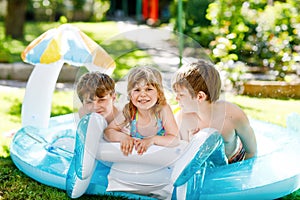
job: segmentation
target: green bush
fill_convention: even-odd
[[[267,68],[271,74],[275,76],[277,80],[286,80],[291,78],[286,78],[287,74],[294,73],[300,69],[299,63],[300,59],[299,52],[300,54],[300,29],[299,0],[274,1],[274,5],[269,5],[267,0],[251,0],[247,1],[231,0],[216,0],[212,2],[208,0],[206,1],[184,1],[184,10],[186,11],[184,17],[185,23],[184,25],[185,33],[196,40],[205,48],[210,49],[210,56],[215,63],[219,66],[222,71],[226,71],[228,79],[232,81],[233,85],[238,85],[235,81],[241,80],[235,76],[238,74],[242,75],[245,69],[241,67],[232,71],[233,66],[241,66],[235,62],[242,62],[246,66],[253,66]],[[211,2],[207,7],[205,15],[202,11],[205,2]],[[203,20],[204,15],[207,21]],[[241,72],[237,72],[240,68]]]
[[[220,31],[215,35],[216,39],[209,44],[212,51],[212,56],[216,62],[223,62],[227,63],[239,60],[250,66],[253,65],[261,67],[267,67],[277,78],[277,80],[283,80],[287,73],[292,72],[297,68],[296,63],[299,59],[299,37],[300,27],[299,9],[292,4],[293,1],[282,2],[276,1],[273,5],[269,5],[264,1],[251,1],[243,2],[236,0],[226,1],[222,0],[218,0],[209,5],[208,14],[208,18],[212,21],[212,25],[218,27]],[[226,45],[223,44],[219,41],[226,41]],[[229,5],[226,10],[222,9]]]
[[[0,63],[9,63],[13,61],[11,53],[8,47],[9,42],[8,44],[7,40],[1,39],[0,40]]]

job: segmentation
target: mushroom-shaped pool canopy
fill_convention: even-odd
[[[99,71],[111,75],[115,67],[115,62],[107,52],[78,28],[69,24],[65,24],[56,28],[50,29],[31,42],[21,54],[23,61],[35,65],[27,83],[25,94],[22,107],[22,126],[33,126],[41,128],[47,128],[50,118],[52,97],[59,74],[64,63],[67,63],[73,66],[85,66],[90,71]]]
[[[69,24],[64,24],[56,28],[50,29],[31,42],[21,54],[23,61],[34,65],[41,64],[49,64],[61,61],[68,64],[76,66],[86,66],[90,70],[99,70],[111,74],[115,67],[115,63],[113,59],[108,55],[104,49],[100,47],[97,43],[90,38],[78,28]]]

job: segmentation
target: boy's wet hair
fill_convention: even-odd
[[[160,72],[155,68],[151,66],[146,65],[142,65],[131,69],[128,75],[127,81],[128,79],[127,92],[127,93],[130,98],[131,92],[135,87],[137,83],[138,84],[139,84],[143,82],[148,85],[150,85],[156,88],[157,92],[157,100],[156,105],[152,111],[153,112],[159,112],[162,106],[166,105],[166,99],[164,93],[163,85],[162,80],[162,76]],[[128,123],[136,112],[136,108],[131,101],[127,104],[126,104],[123,110],[123,113],[125,117],[125,123]]]
[[[174,91],[177,91],[177,88],[183,87],[187,88],[189,92],[193,98],[201,91],[208,95],[206,100],[210,102],[214,102],[218,100],[221,92],[221,81],[219,73],[212,63],[204,60],[200,60],[197,62],[191,63],[186,66],[182,67],[177,73],[173,82],[172,86]]]
[[[96,96],[100,98],[102,98],[108,94],[112,95],[115,91],[115,83],[113,79],[111,78],[106,74],[97,71],[95,72],[89,72],[81,76],[77,84],[77,88],[76,88],[79,99],[80,99],[82,103],[84,99],[88,99],[93,100]]]

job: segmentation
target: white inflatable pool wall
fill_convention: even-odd
[[[101,141],[103,141],[103,134],[104,130],[107,126],[107,122],[106,122],[105,118],[98,114],[92,113],[88,122],[87,128],[82,130],[79,125],[78,127],[76,137],[74,153],[75,164],[75,168],[77,176],[81,179],[86,179],[92,175],[97,153],[98,150],[101,145]]]
[[[80,120],[76,133],[76,138],[74,154],[68,174],[67,183],[67,192],[70,197],[76,198],[84,194],[88,186],[90,179],[94,172],[96,159],[112,163],[109,177],[110,183],[111,183],[115,180],[122,180],[122,183],[127,182],[133,184],[137,187],[137,184],[145,185],[149,184],[153,185],[153,183],[149,183],[149,180],[153,180],[153,177],[158,180],[162,181],[161,177],[165,177],[166,183],[162,186],[173,185],[167,175],[167,174],[171,175],[170,171],[170,167],[173,167],[181,156],[186,152],[187,142],[183,141],[176,147],[164,147],[152,145],[144,155],[138,155],[135,149],[132,154],[128,156],[124,156],[120,149],[120,144],[106,142],[103,138],[103,129],[107,126],[105,120],[102,116],[95,113],[91,113]],[[122,187],[115,182],[114,184],[110,184],[108,186],[107,191],[128,191],[128,187]],[[130,179],[134,176],[134,184]],[[172,194],[171,190],[168,195]],[[200,141],[203,143],[205,139]],[[159,183],[155,183],[156,186]]]

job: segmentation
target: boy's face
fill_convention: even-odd
[[[84,108],[85,109],[89,112],[95,112],[102,115],[105,118],[109,116],[113,111],[114,105],[114,101],[116,97],[115,94],[108,94],[100,98],[96,96],[92,99],[87,98],[83,100],[83,104]]]
[[[175,93],[176,95],[176,99],[183,113],[195,112],[196,111],[198,106],[196,98],[192,98],[192,96],[189,92],[187,88],[183,86],[177,86],[176,89]]]

